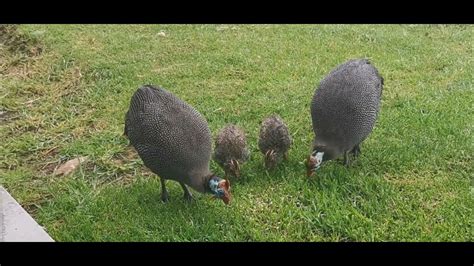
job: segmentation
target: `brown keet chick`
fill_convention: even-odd
[[[260,150],[264,155],[265,168],[271,169],[275,168],[279,162],[283,159],[287,159],[289,149],[292,143],[292,140],[288,128],[283,121],[279,115],[273,115],[264,119],[261,125],[259,137],[258,144]]]
[[[245,163],[249,158],[250,152],[247,145],[246,137],[244,131],[235,125],[229,124],[222,129],[218,134],[215,141],[215,149],[213,157],[216,162],[224,169],[226,177],[229,175],[239,178],[240,176],[240,168],[241,164]]]

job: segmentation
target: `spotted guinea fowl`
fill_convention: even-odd
[[[283,121],[279,115],[273,115],[268,117],[262,122],[259,135],[258,145],[260,150],[264,155],[265,168],[271,169],[275,168],[280,161],[284,158],[286,160],[288,157],[288,151],[292,143],[292,140],[288,128]]]
[[[378,115],[383,85],[383,79],[379,74],[376,68],[366,59],[354,59],[338,66],[323,79],[314,94],[311,105],[311,113],[313,129],[315,136],[313,141],[311,154],[306,162],[307,173],[310,177],[323,161],[332,160],[344,154],[344,165],[349,166],[349,153],[353,153],[356,158],[360,153],[360,145],[370,134],[375,124]]]
[[[215,141],[214,160],[224,169],[226,177],[229,175],[234,176],[238,178],[240,177],[240,165],[247,161],[249,158],[250,152],[247,146],[246,137],[244,131],[240,128],[235,125],[231,124],[224,127],[218,134]]]
[[[211,134],[206,120],[197,110],[171,93],[164,89],[150,85],[146,85],[139,88],[131,98],[130,107],[126,115],[125,124],[125,135],[129,138],[130,142],[137,151],[145,166],[160,177],[162,190],[161,199],[167,202],[168,196],[164,180],[173,180],[179,182],[184,192],[185,200],[192,200],[192,195],[186,186],[189,186],[200,193],[210,193],[228,204],[230,200],[230,184],[228,180],[222,179],[210,172],[209,167],[211,156]]]

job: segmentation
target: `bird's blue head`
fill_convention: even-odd
[[[214,176],[210,178],[209,182],[209,186],[211,193],[215,196],[213,197],[221,199],[223,200],[225,204],[229,204],[231,199],[230,188],[230,183],[228,180],[222,179],[216,176]]]

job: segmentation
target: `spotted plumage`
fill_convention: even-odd
[[[360,152],[360,145],[370,134],[375,124],[378,115],[382,93],[383,83],[383,79],[380,75],[375,67],[366,59],[357,59],[351,60],[337,67],[328,74],[320,83],[318,88],[315,92],[311,104],[311,113],[313,130],[315,134],[315,138],[312,145],[312,150],[315,155],[318,152],[324,152],[323,161],[334,159],[344,154],[346,166],[349,164],[348,153],[352,152],[357,156]]]
[[[186,186],[190,186],[198,192],[210,192],[209,185],[210,178],[221,180],[210,172],[209,167],[211,156],[211,134],[206,119],[194,108],[163,88],[147,85],[138,89],[134,94],[130,102],[130,107],[126,115],[124,132],[146,166],[160,177],[162,185],[162,199],[167,202],[168,196],[165,185],[165,180],[173,180],[179,182],[184,190],[185,198],[190,199],[191,195]]]

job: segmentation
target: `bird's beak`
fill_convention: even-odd
[[[219,182],[219,187],[223,189],[224,189],[224,197],[223,195],[222,199],[227,206],[229,204],[231,200],[231,196],[229,190],[230,192],[230,181],[228,180],[224,180],[223,182],[222,180],[220,184]]]

